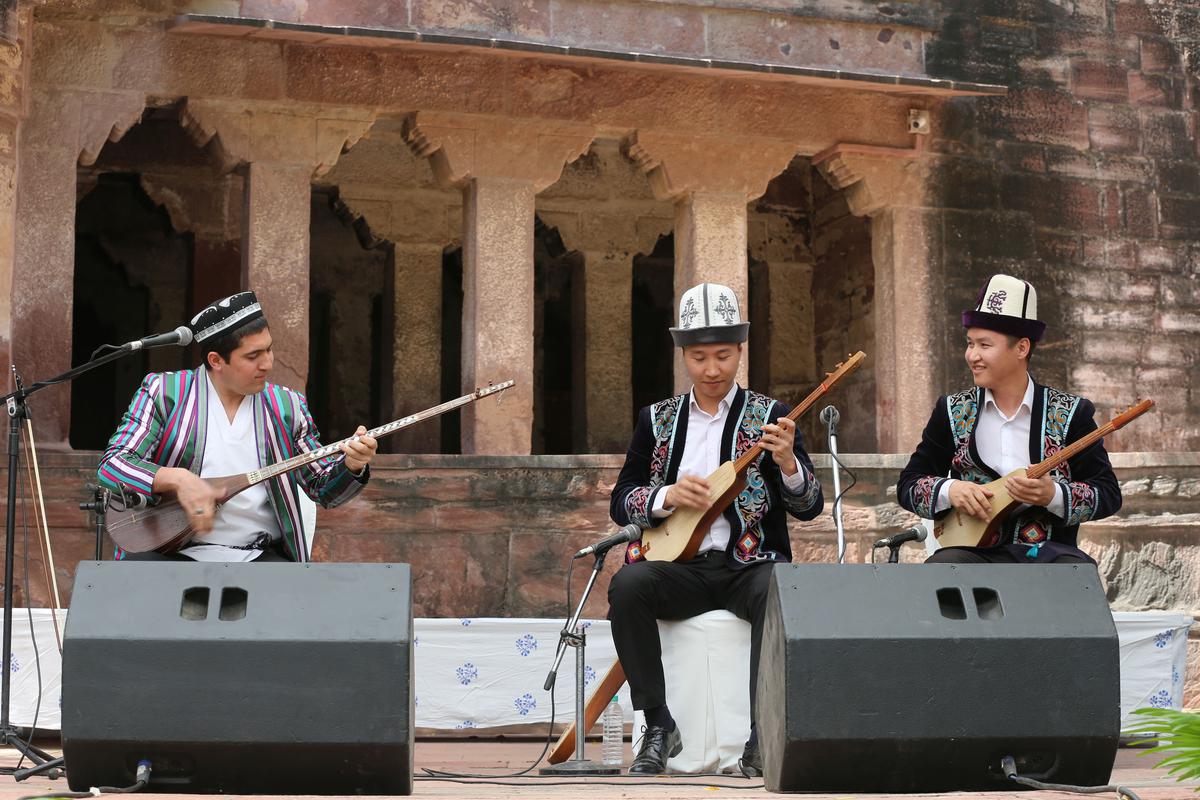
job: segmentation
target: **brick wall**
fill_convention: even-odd
[[[414,566],[416,614],[423,616],[554,616],[562,610],[564,570],[568,554],[611,531],[607,501],[623,457],[610,455],[504,457],[494,456],[382,455],[372,467],[373,479],[359,499],[341,508],[319,511],[315,559],[343,562],[408,562]],[[1194,527],[1200,520],[1200,456],[1193,454],[1122,453],[1113,456],[1126,500],[1120,516],[1084,527],[1084,547],[1099,560],[1114,608],[1133,610],[1153,608],[1200,609],[1200,543],[1195,542]],[[94,557],[92,520],[76,506],[88,497],[82,485],[93,477],[97,453],[42,451],[41,470],[59,583],[68,599],[76,562]],[[916,519],[896,506],[894,483],[907,455],[851,454],[842,458],[857,474],[858,482],[846,501],[847,562],[869,561],[869,544],[882,533],[902,529]],[[792,522],[792,550],[797,561],[828,562],[836,561],[835,527],[828,512],[810,523]],[[34,536],[34,508],[29,505],[31,592],[17,585],[18,603],[46,604],[47,594],[40,578],[43,556]],[[813,457],[824,486],[832,486],[827,455]],[[606,609],[602,585],[588,613],[603,614]],[[23,534],[18,531],[18,564],[24,551]],[[918,557],[916,548],[905,550],[911,561]]]
[[[1050,329],[1032,364],[1037,378],[1092,397],[1104,417],[1142,397],[1154,397],[1159,410],[1109,439],[1109,450],[1195,450],[1200,448],[1200,371],[1196,370],[1200,324],[1200,154],[1197,144],[1196,76],[1180,56],[1195,55],[1196,12],[1179,4],[1148,5],[1131,2],[1022,3],[997,0],[983,4],[953,0],[942,4],[947,14],[927,53],[932,76],[1000,82],[1011,87],[1007,97],[954,100],[942,108],[933,143],[936,190],[944,210],[944,311],[945,387],[966,384],[957,312],[971,304],[980,284],[991,272],[1006,271],[1032,280],[1039,289],[1040,313]]]

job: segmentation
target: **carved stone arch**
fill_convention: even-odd
[[[637,162],[650,181],[657,197],[675,202],[675,297],[680,296],[688,287],[705,280],[727,285],[737,294],[743,309],[748,308],[749,294],[747,252],[747,203],[765,192],[770,179],[784,171],[798,151],[793,141],[755,137],[723,137],[687,135],[668,131],[638,129],[625,138],[624,151]],[[681,363],[675,366],[675,391],[685,390],[688,382]],[[738,381],[744,385],[748,379],[748,360],[744,359],[738,371]]]

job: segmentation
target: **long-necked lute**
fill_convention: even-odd
[[[126,551],[134,553],[153,551],[172,552],[185,546],[195,534],[185,509],[173,498],[165,498],[155,506],[125,510],[110,510],[107,515],[106,530],[116,545]],[[339,453],[342,445],[357,438],[350,437],[341,441],[318,448],[244,474],[203,479],[216,490],[218,506],[248,488]],[[478,389],[474,392],[370,430],[366,434],[377,439],[422,421],[430,419],[511,387],[515,384],[512,380]]]
[[[746,470],[763,452],[761,444],[757,443],[736,460],[725,462],[708,477],[711,505],[705,510],[677,508],[662,525],[642,532],[642,553],[647,560],[674,561],[694,557],[710,526],[745,488]],[[585,729],[591,730],[611,698],[626,680],[620,661],[616,661],[608,670],[585,705]],[[794,421],[810,409],[840,381],[855,370],[865,358],[865,353],[859,351],[837,366],[811,393],[786,416]],[[571,723],[559,738],[548,759],[550,763],[560,763],[571,756],[575,748],[575,724]]]
[[[1100,427],[1067,446],[1035,465],[1018,469],[999,479],[983,485],[991,494],[989,517],[985,520],[971,516],[955,509],[934,524],[933,533],[942,547],[953,546],[991,547],[998,543],[1002,524],[1021,503],[1013,499],[1006,488],[1008,478],[1022,476],[1036,479],[1044,476],[1057,467],[1095,444],[1105,436],[1121,428],[1154,407],[1154,400],[1143,400]]]

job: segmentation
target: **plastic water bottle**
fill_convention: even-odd
[[[612,700],[603,713],[602,722],[602,740],[601,751],[603,765],[619,766],[624,763],[624,733],[623,712],[618,700],[618,696],[614,695]]]

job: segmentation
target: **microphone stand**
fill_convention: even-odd
[[[820,412],[820,420],[827,425],[827,436],[828,448],[831,458],[831,465],[835,498],[832,511],[835,522],[837,537],[838,556],[837,563],[843,563],[846,549],[845,533],[842,516],[842,505],[840,472],[838,458],[836,426],[840,418],[840,414],[834,405],[828,405]]]
[[[27,388],[23,384],[14,364],[11,369],[15,391],[0,398],[0,403],[4,403],[9,417],[9,436],[4,570],[2,656],[0,662],[0,746],[10,746],[35,765],[26,769],[0,768],[0,774],[11,774],[19,781],[42,772],[53,778],[60,777],[64,759],[56,758],[22,738],[10,720],[12,637],[13,593],[15,568],[14,555],[16,536],[16,513],[20,447],[20,429],[23,421],[31,417],[26,399],[38,390],[71,380],[81,374],[123,357],[134,350],[124,346],[47,380],[36,382]]]
[[[95,515],[95,560],[99,561],[103,560],[103,540],[106,523],[106,514],[111,493],[105,486],[88,484],[87,488],[93,490],[93,501],[78,503],[81,511],[93,511]]]
[[[898,543],[896,544],[892,544],[888,546],[889,550],[888,558],[886,563],[893,564],[899,564],[899,550],[903,543]]]
[[[608,552],[608,548],[595,552],[593,569],[572,616],[562,629],[554,663],[544,683],[544,690],[551,691],[555,683],[558,670],[569,646],[576,649],[575,755],[571,759],[539,769],[539,773],[545,775],[620,775],[620,767],[607,765],[585,758],[584,752],[586,733],[584,727],[586,714],[585,707],[585,657],[586,635],[579,621],[586,603]]]

